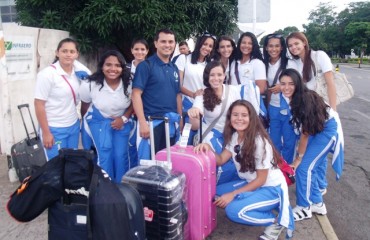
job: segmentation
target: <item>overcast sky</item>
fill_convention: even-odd
[[[265,32],[262,36],[270,33],[276,30],[284,28],[290,26],[296,26],[299,30],[303,30],[302,24],[307,24],[307,20],[309,16],[310,11],[316,9],[320,2],[331,2],[331,4],[337,7],[335,11],[339,12],[346,8],[350,2],[361,2],[361,0],[310,0],[270,0],[271,6],[271,17],[269,22],[265,23],[257,23],[255,28],[265,30]],[[252,27],[252,24],[245,24],[248,26]]]

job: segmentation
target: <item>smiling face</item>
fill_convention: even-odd
[[[62,66],[72,66],[75,59],[76,60],[78,57],[78,51],[76,47],[75,43],[71,42],[64,42],[58,50],[56,50],[56,55],[58,58],[61,65]]]
[[[291,54],[295,56],[299,56],[302,60],[304,57],[306,44],[301,40],[297,38],[289,38],[288,43],[287,41],[288,48]]]
[[[175,35],[168,33],[160,32],[158,36],[158,40],[156,41],[154,41],[155,46],[157,50],[157,54],[159,58],[163,60],[168,61],[171,55],[175,48],[176,44],[175,39]]]
[[[285,75],[280,78],[280,88],[283,95],[288,98],[291,99],[294,93],[295,89],[295,85],[291,77]]]
[[[200,49],[200,58],[204,59],[207,56],[211,54],[209,53],[211,53],[215,42],[213,38],[209,37],[203,42],[203,43]]]
[[[241,135],[248,127],[250,122],[249,113],[248,109],[245,106],[241,105],[237,105],[235,106],[234,106],[231,112],[230,123],[231,121],[231,126]]]
[[[227,59],[231,56],[233,49],[233,47],[230,41],[226,40],[221,40],[219,43],[219,48],[217,50],[221,56],[223,58],[227,58]]]
[[[266,51],[267,51],[270,57],[270,60],[275,62],[276,61],[280,58],[280,55],[282,51],[282,48],[281,43],[279,38],[272,38],[268,40],[268,43],[266,47]]]
[[[253,44],[252,39],[248,36],[244,36],[241,41],[240,44],[240,49],[241,53],[245,56],[249,56],[251,53],[253,48]]]
[[[123,70],[121,64],[116,56],[110,56],[105,59],[102,69],[105,79],[108,82],[115,81],[119,80]]]
[[[223,82],[225,79],[225,74],[223,69],[221,66],[217,66],[213,68],[212,68],[209,75],[209,83],[211,86],[211,88],[216,89],[222,88]]]
[[[140,61],[144,60],[148,53],[148,49],[146,47],[143,43],[136,43],[131,50],[132,53],[135,59]]]

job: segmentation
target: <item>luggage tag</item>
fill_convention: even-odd
[[[190,135],[191,125],[190,123],[185,123],[182,133],[182,134],[179,141],[179,146],[183,148],[186,148],[188,141]]]

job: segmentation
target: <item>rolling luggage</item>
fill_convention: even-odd
[[[217,223],[216,206],[212,203],[216,193],[216,162],[214,152],[203,153],[197,154],[193,152],[193,146],[186,146],[187,139],[182,141],[183,143],[171,147],[171,160],[173,169],[180,172],[184,173],[186,177],[186,193],[185,193],[188,212],[188,221],[186,226],[186,230],[188,233],[188,239],[195,240],[205,239],[216,227]],[[156,155],[155,159],[165,161],[167,157],[167,152],[164,150],[160,150]],[[200,135],[199,142],[202,142],[202,137]],[[185,130],[184,128],[183,133],[184,135]]]
[[[185,174],[171,171],[170,156],[168,153],[168,162],[158,162],[154,160],[141,161],[148,165],[142,165],[129,170],[123,177],[122,181],[129,184],[138,190],[143,203],[146,223],[146,236],[148,240],[157,239],[167,239],[180,240],[185,239],[184,232],[184,228],[187,218],[187,210],[184,202]],[[165,118],[166,140],[166,149],[170,151],[169,128],[168,118]],[[149,117],[151,137],[151,155],[154,159],[154,143],[152,118]],[[157,163],[163,163],[163,166],[155,165]]]
[[[33,119],[29,108],[29,104],[23,104],[17,106],[21,114],[23,124],[25,128],[27,136],[25,139],[15,144],[11,148],[11,154],[14,167],[16,170],[18,177],[21,183],[27,176],[29,176],[46,163],[47,160],[42,143],[42,142],[37,133]],[[34,131],[35,137],[31,138],[22,112],[22,108],[27,108]]]

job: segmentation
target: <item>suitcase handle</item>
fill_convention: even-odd
[[[29,104],[22,104],[17,106],[20,112],[20,113],[22,120],[27,136],[28,143],[30,143],[31,139],[25,122],[22,110],[22,108],[27,108],[32,124],[33,127],[36,140],[40,139],[39,138],[32,116],[30,111]]]
[[[150,130],[150,138],[151,152],[151,156],[152,160],[155,160],[155,155],[154,136],[154,131],[153,120],[164,120],[165,124],[165,134],[166,142],[167,162],[171,167],[170,146],[170,137],[169,122],[169,118],[167,117],[149,116],[148,117],[149,124]]]

